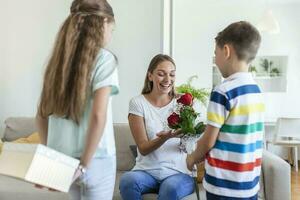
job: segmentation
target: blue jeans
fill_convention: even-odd
[[[142,200],[142,195],[148,193],[158,193],[158,200],[178,200],[190,194],[194,191],[194,182],[193,178],[186,174],[182,173],[178,173],[174,175],[168,177],[160,181],[156,179],[145,171],[139,171],[132,171],[124,173],[121,178],[119,187],[121,195],[123,200]]]
[[[228,197],[216,195],[208,192],[206,192],[206,194],[207,200],[257,200],[258,196],[257,198],[258,195],[252,196],[254,197],[246,198],[242,198]]]

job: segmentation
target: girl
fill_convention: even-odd
[[[63,24],[60,30],[49,62],[46,69],[40,103],[38,109],[36,120],[42,143],[56,150],[73,157],[80,159],[80,164],[74,175],[74,182],[70,189],[70,194],[73,199],[83,199],[96,200],[112,199],[115,179],[116,168],[115,147],[112,120],[111,101],[111,96],[118,93],[118,81],[116,65],[116,61],[113,55],[104,48],[110,40],[114,23],[114,15],[111,7],[106,0],[74,0],[71,7],[71,12]]]
[[[165,131],[166,127],[167,117],[174,111],[176,104],[174,85],[175,77],[175,65],[173,59],[166,55],[159,54],[153,58],[150,64],[146,75],[144,87],[141,95],[135,97],[130,101],[129,108],[129,116],[128,116],[130,128],[138,148],[138,155],[136,159],[136,164],[132,171],[126,173],[121,177],[120,186],[120,191],[121,195],[124,200],[141,200],[144,193],[158,193],[158,199],[163,200],[171,199],[174,200],[180,199],[192,193],[194,189],[193,180],[188,174],[185,161],[186,154],[180,152],[179,147],[180,139],[175,137],[181,132]]]

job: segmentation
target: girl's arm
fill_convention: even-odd
[[[101,138],[103,134],[103,131],[105,126],[107,113],[107,108],[111,91],[111,87],[103,87],[98,89],[94,92],[94,94],[93,103],[90,118],[86,142],[83,153],[81,156],[81,165],[85,167],[87,167],[91,160],[97,148]]]
[[[44,118],[45,117],[41,117],[37,112],[35,120],[37,128],[41,142],[41,144],[47,145],[48,126],[48,117]]]
[[[169,139],[175,137],[179,134],[179,131],[174,132],[168,131],[163,131],[157,134],[159,136],[153,140],[149,140],[147,136],[145,127],[144,118],[133,114],[129,114],[128,118],[131,131],[131,132],[136,143],[140,153],[145,156],[146,155],[157,149]]]

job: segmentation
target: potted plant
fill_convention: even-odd
[[[255,66],[254,65],[250,65],[249,70],[249,72],[251,72],[254,78],[256,76],[257,72],[257,70]]]
[[[281,75],[280,74],[280,72],[278,68],[273,68],[270,72],[270,76],[273,77]]]

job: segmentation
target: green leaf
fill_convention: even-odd
[[[196,133],[198,134],[202,134],[205,130],[206,126],[203,122],[199,122],[195,127]]]
[[[191,106],[183,106],[180,112],[180,115],[181,121],[179,124],[180,128],[181,128],[183,133],[186,134],[192,134],[190,135],[201,134],[204,130],[205,126],[203,123],[201,124],[198,123],[195,127],[196,119],[199,115],[199,113],[195,112],[194,108]],[[209,90],[204,88],[196,89],[196,88],[192,86],[192,82],[195,78],[199,78],[198,77],[194,75],[189,78],[186,83],[176,87],[176,92],[182,94],[186,93],[190,93],[192,94],[194,99],[198,100],[204,104],[205,106],[206,104],[210,94]]]
[[[203,88],[197,89],[191,85],[193,79],[198,78],[195,74],[194,76],[192,76],[188,79],[187,83],[180,85],[177,87],[176,88],[176,92],[181,94],[186,93],[191,93],[195,99],[199,100],[201,102],[205,105],[206,105],[208,97],[209,97],[210,93],[208,90],[209,89]]]
[[[180,125],[181,128],[183,133],[186,134],[195,134],[196,132],[195,128],[194,128],[196,117],[197,119],[197,114],[194,110],[193,107],[189,106],[183,106],[181,112],[180,111],[180,116],[181,120]]]

